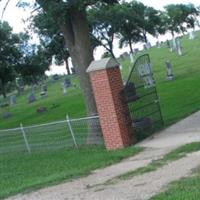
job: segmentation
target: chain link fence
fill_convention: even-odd
[[[82,146],[87,145],[89,141],[95,141],[95,144],[103,145],[103,139],[100,135],[101,130],[98,116],[88,117],[76,119],[70,119],[67,115],[66,120],[44,124],[24,127],[21,123],[19,128],[10,129],[4,130],[0,130],[0,154],[16,153],[25,152],[30,153],[38,151],[51,151],[63,148],[78,148]]]

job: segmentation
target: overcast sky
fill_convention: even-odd
[[[26,11],[21,8],[17,8],[16,5],[19,0],[10,0],[10,2],[4,14],[3,20],[8,21],[11,26],[13,27],[13,31],[15,32],[19,32],[23,31],[25,26],[23,22],[23,19],[27,19],[30,15],[31,10],[26,10]],[[197,6],[199,6],[200,4],[200,0],[138,0],[146,5],[154,7],[154,8],[162,10],[164,7],[165,6],[169,4],[178,4],[182,3],[185,4],[192,3]],[[0,16],[1,18],[2,11],[5,6],[5,3],[8,1],[6,0],[1,0],[0,3]],[[98,59],[100,58],[102,53],[104,50],[105,49],[99,48],[96,52],[95,58]],[[123,52],[125,50],[119,50],[118,47],[117,42],[114,49],[114,50],[117,56]],[[65,72],[65,69],[63,68],[55,68],[54,66],[54,72],[59,71],[60,73]],[[29,2],[34,2],[34,0],[29,0]],[[135,46],[138,47],[138,45],[142,45],[140,44],[139,44]],[[153,40],[153,38],[150,38],[150,40]],[[131,0],[126,0],[129,1]]]

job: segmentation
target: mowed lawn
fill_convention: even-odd
[[[74,149],[63,149],[58,151],[52,152],[42,153],[24,154],[8,155],[0,156],[0,200],[8,196],[13,195],[20,192],[28,191],[40,188],[49,185],[58,183],[76,178],[84,175],[88,175],[92,170],[110,165],[130,156],[134,156],[134,155],[143,149],[136,147],[130,147],[122,150],[112,151],[107,151],[102,147],[84,147],[86,148]]]
[[[198,200],[200,196],[200,168],[195,170],[194,171],[194,175],[188,178],[184,178],[178,181],[171,183],[167,190],[166,191],[159,194],[152,198],[151,200]]]
[[[155,47],[147,51],[140,53],[138,56],[149,52],[155,79],[156,79],[158,95],[160,99],[161,110],[164,120],[166,126],[176,122],[181,119],[200,109],[200,91],[199,93],[200,84],[200,32],[196,32],[198,37],[194,40],[189,40],[187,35],[181,39],[181,44],[183,48],[183,56],[179,56],[174,53],[170,52],[170,50],[164,47],[159,49]],[[173,73],[176,78],[172,81],[167,81],[166,78],[165,60],[170,59],[172,63],[173,67]],[[129,60],[121,61],[123,68],[122,73],[126,80],[129,69]]]
[[[161,108],[165,123],[167,125],[171,124],[179,120],[200,109],[200,91],[199,93],[200,84],[200,32],[197,32],[197,39],[193,40],[189,40],[187,35],[180,41],[183,48],[183,56],[178,56],[174,53],[170,52],[167,48],[163,47],[159,49],[155,47],[148,51],[143,51],[138,55],[149,53],[151,60],[155,77],[157,84],[157,89],[160,100]],[[38,90],[37,95],[38,101],[31,104],[27,104],[27,94],[17,98],[17,105],[11,107],[10,110],[13,116],[9,119],[4,120],[0,119],[0,129],[18,127],[21,122],[24,126],[41,123],[51,122],[57,120],[61,120],[65,119],[67,113],[72,118],[84,117],[86,114],[83,97],[79,86],[77,77],[71,76],[72,83],[78,87],[72,87],[68,90],[68,94],[65,97],[62,92],[61,84],[64,79],[49,83],[48,90],[48,98],[44,99],[41,99]],[[175,76],[175,80],[171,81],[166,80],[165,60],[170,59],[173,66],[173,72]],[[130,62],[128,58],[127,60],[120,61],[123,67],[122,73],[125,80],[128,78]],[[36,113],[36,109],[41,106],[47,107],[48,112],[41,114]],[[52,104],[57,104],[58,108],[51,109]],[[2,109],[0,109],[0,118],[2,113]]]
[[[124,158],[135,154],[139,149],[131,147],[120,151],[108,152],[102,147],[94,147],[90,148],[82,148],[78,150],[70,149],[64,149],[56,152],[36,153],[29,155],[25,154],[11,155],[0,155],[0,198],[31,189],[39,188],[51,184],[57,183],[87,174],[92,170],[117,162]],[[200,94],[199,90],[200,86],[200,33],[198,33],[198,38],[192,41],[185,38],[181,40],[184,51],[184,55],[180,57],[175,54],[170,52],[167,48],[156,49],[155,47],[148,51],[142,53],[149,53],[151,58],[155,76],[157,83],[157,88],[164,120],[166,125],[172,124],[181,119],[200,109]],[[38,101],[32,104],[27,104],[27,94],[17,98],[17,105],[11,107],[12,118],[4,120],[0,117],[0,129],[19,127],[20,122],[25,126],[28,125],[44,123],[65,119],[66,114],[73,118],[86,116],[84,103],[80,88],[76,77],[71,76],[72,82],[78,87],[71,87],[65,97],[62,93],[61,81],[49,84],[48,89],[48,98],[42,100],[39,96],[39,90],[37,94]],[[175,80],[171,81],[166,81],[166,72],[164,62],[167,58],[172,61]],[[122,61],[123,69],[123,77],[128,77],[129,60]],[[41,106],[47,107],[48,112],[41,114],[36,113],[36,109]],[[52,104],[58,104],[56,108],[52,109]],[[2,114],[2,110],[0,110],[0,115]]]
[[[24,95],[17,96],[17,104],[10,107],[10,112],[12,113],[12,117],[6,120],[1,118],[3,110],[0,107],[0,129],[5,129],[19,127],[21,122],[25,126],[30,125],[46,123],[55,121],[60,120],[64,120],[68,114],[72,118],[85,117],[86,113],[85,112],[85,108],[81,91],[78,81],[77,77],[71,75],[69,78],[71,79],[72,85],[76,85],[76,87],[72,86],[67,91],[67,95],[63,95],[62,84],[64,80],[64,76],[60,80],[54,81],[51,78],[48,82],[48,89],[47,93],[48,97],[46,98],[40,98],[40,87],[36,91],[36,97],[37,101],[33,102],[34,103],[28,104],[27,98],[30,93],[30,89],[26,91]],[[47,107],[47,112],[38,114],[36,111],[40,107]],[[55,108],[51,108],[54,103],[56,106]]]

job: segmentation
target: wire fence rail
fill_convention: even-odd
[[[24,126],[21,122],[20,127],[11,129],[4,130],[0,130],[0,154],[16,153],[25,152],[30,153],[40,151],[51,151],[63,148],[79,148],[80,146],[87,145],[88,140],[93,140],[96,144],[103,145],[103,141],[102,137],[98,134],[101,130],[99,122],[99,117],[97,116],[87,117],[75,119],[70,119],[69,116],[66,116],[66,119],[62,121],[58,121],[50,123],[43,124],[30,126]]]

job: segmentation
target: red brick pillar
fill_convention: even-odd
[[[128,109],[127,103],[125,103],[122,93],[123,88],[124,88],[119,67],[119,63],[112,58],[107,58],[97,61],[93,61],[88,68],[86,72],[90,73],[90,77],[95,98],[101,126],[106,147],[106,148],[110,150],[115,149],[122,148],[129,145],[133,143],[132,138],[132,129]]]

